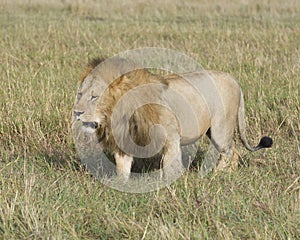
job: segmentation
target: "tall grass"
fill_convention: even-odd
[[[79,1],[9,1],[1,0],[0,5],[0,145],[0,239],[227,239],[300,239],[300,143],[299,105],[300,73],[300,1],[231,1],[221,0],[207,1],[181,0],[169,1]],[[239,148],[245,161],[249,161],[250,165],[232,173],[222,173],[201,179],[197,169],[190,170],[168,188],[145,194],[132,194],[115,191],[106,187],[83,171],[79,165],[70,130],[71,111],[77,88],[78,77],[89,59],[98,56],[110,56],[125,50],[145,46],[164,47],[183,52],[196,60],[205,68],[227,71],[237,78],[241,85],[245,95],[248,137],[253,144],[263,135],[271,135],[275,142],[273,148],[255,153],[246,153],[239,143]]]

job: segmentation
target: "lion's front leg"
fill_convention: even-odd
[[[115,153],[114,157],[115,157],[116,164],[117,176],[121,178],[125,181],[127,181],[128,180],[130,176],[131,168],[133,160],[133,157],[131,156],[125,155],[127,154],[122,155],[118,153]]]
[[[162,161],[163,161],[163,179],[168,181],[170,182],[180,177],[184,171],[184,167],[182,163],[182,156],[180,144],[180,140],[179,136],[176,136],[176,138],[171,140],[166,143]]]

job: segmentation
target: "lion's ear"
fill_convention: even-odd
[[[88,66],[85,70],[80,76],[79,80],[79,84],[82,84],[85,79],[90,73],[93,69],[91,66]]]

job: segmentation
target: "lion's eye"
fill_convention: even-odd
[[[91,96],[90,101],[95,101],[98,97],[99,96]]]

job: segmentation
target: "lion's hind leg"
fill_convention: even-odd
[[[233,141],[226,151],[221,152],[221,154],[219,162],[215,170],[216,172],[225,170],[230,172],[235,170],[238,168],[239,162],[239,154],[235,147],[234,148],[234,143]]]
[[[226,122],[224,119],[214,123],[211,128],[209,136],[212,143],[219,153],[219,161],[216,161],[217,164],[215,168],[215,171],[220,171],[222,170],[231,171],[237,168],[238,166],[239,156],[234,146],[233,138],[234,134],[234,128],[229,127],[231,126],[235,126],[234,121],[235,123],[234,118],[230,119],[227,119],[227,126],[224,126],[224,122]]]

